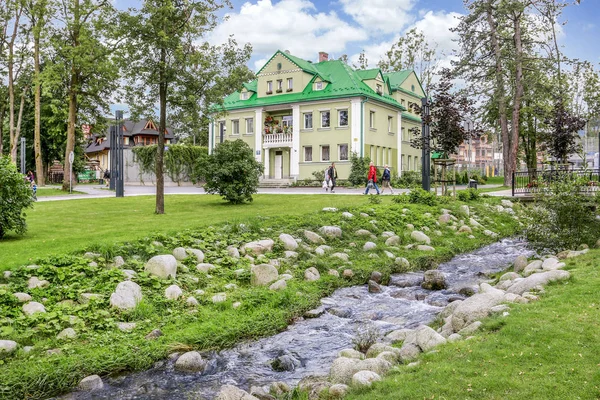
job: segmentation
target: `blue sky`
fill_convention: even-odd
[[[288,50],[293,54],[311,60],[316,60],[320,51],[327,51],[333,59],[345,54],[355,61],[361,50],[365,51],[370,65],[375,66],[382,55],[408,29],[416,27],[424,32],[430,41],[437,43],[439,50],[444,52],[447,61],[455,46],[452,40],[453,36],[449,29],[457,24],[457,18],[465,12],[462,0],[241,0],[232,0],[233,9],[224,10],[222,14],[228,17],[207,38],[212,44],[223,43],[231,34],[241,43],[250,42],[255,50],[248,66],[256,72],[277,49]],[[580,5],[567,7],[562,20],[568,23],[561,27],[560,43],[563,47],[563,52],[569,57],[589,60],[597,64],[600,60],[600,0],[582,0]],[[130,0],[114,0],[119,8],[138,5],[142,1]]]

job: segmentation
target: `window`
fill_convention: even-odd
[[[375,128],[375,111],[370,111],[370,118],[369,120],[370,124],[370,128]]]
[[[376,92],[381,95],[383,94],[382,87],[382,85],[378,84],[376,86]]]
[[[330,127],[330,112],[328,111],[322,111],[321,114],[321,126],[322,128],[326,128]]]
[[[411,164],[412,162],[412,158],[409,154],[408,159],[408,161],[407,166],[410,171]]]
[[[312,129],[313,127],[312,112],[308,113],[304,113],[304,129]]]
[[[415,84],[411,85],[411,91],[414,92],[415,92],[415,85],[413,85]]]
[[[321,148],[321,161],[329,161],[330,159],[330,146],[328,145],[322,145]]]
[[[389,133],[393,133],[393,118],[392,116],[388,116],[388,131]]]
[[[252,118],[246,118],[246,133],[249,134],[253,134],[254,132],[254,119]]]
[[[273,82],[271,81],[267,81],[267,94],[271,94],[273,89]]]
[[[416,155],[414,158],[414,169],[416,172],[419,168],[418,158]]]
[[[339,110],[338,115],[339,116],[338,123],[341,128],[343,126],[346,127],[348,126],[348,110]]]
[[[287,91],[290,92],[293,90],[293,78],[288,78],[287,81]]]
[[[241,95],[241,100],[247,100],[249,97],[249,93],[247,92],[242,92]]]
[[[239,133],[239,120],[232,120],[232,130],[231,134],[234,135],[238,135]]]
[[[305,146],[304,149],[304,161],[307,162],[311,162],[312,160],[312,146]]]
[[[339,160],[342,161],[347,161],[348,159],[348,144],[340,144],[339,147]]]
[[[282,79],[278,79],[277,82],[277,93],[281,93],[282,91],[283,86],[282,84],[283,80]]]
[[[315,90],[322,90],[323,88],[323,82],[316,82],[315,85]]]
[[[293,125],[293,116],[283,116],[282,119],[282,126],[285,127],[291,128]]]

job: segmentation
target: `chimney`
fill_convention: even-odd
[[[319,62],[328,61],[328,53],[324,52],[319,52]]]
[[[291,54],[289,50],[285,50],[284,52],[289,55]]]

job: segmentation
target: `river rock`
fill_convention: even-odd
[[[412,231],[411,234],[411,238],[416,241],[419,242],[423,243],[430,244],[431,242],[430,238],[424,233],[421,231]]]
[[[461,211],[459,212],[467,217],[469,217],[470,213],[469,206],[467,205],[461,205],[459,210]]]
[[[505,199],[501,200],[502,207],[513,208],[514,204],[510,200]]]
[[[203,273],[207,273],[211,270],[215,269],[215,267],[213,264],[209,263],[198,263],[196,266],[196,270],[199,272]]]
[[[480,328],[482,324],[481,321],[475,321],[462,329],[457,333],[459,334],[463,337],[469,336],[476,332]]]
[[[336,316],[340,318],[350,318],[352,315],[352,311],[350,308],[344,307],[332,307],[327,310],[329,314]]]
[[[18,293],[13,293],[13,296],[16,297],[19,302],[27,302],[32,300],[32,298],[29,294],[20,292],[16,292]]]
[[[458,229],[458,233],[472,233],[472,229],[468,226],[467,225],[463,225]]]
[[[227,251],[229,256],[235,258],[240,258],[240,254],[238,249],[235,246],[231,245],[227,247]]]
[[[340,276],[339,271],[338,271],[334,269],[330,269],[329,271],[328,269],[328,275],[333,276],[339,278]]]
[[[386,335],[386,340],[390,341],[393,344],[401,342],[416,342],[416,335],[414,330],[410,329],[403,328],[403,329],[396,330],[391,332]]]
[[[78,302],[81,304],[87,304],[91,301],[99,300],[103,297],[101,294],[91,293],[81,293],[78,298]]]
[[[83,391],[93,391],[98,390],[103,388],[104,386],[102,379],[97,375],[91,375],[82,379],[77,387],[78,390]]]
[[[452,314],[452,327],[456,333],[468,325],[475,321],[480,320],[488,316],[491,308],[503,302],[504,298],[504,293],[502,290],[496,289],[485,283],[480,284],[480,292],[466,299],[459,304]]]
[[[0,356],[13,353],[17,348],[18,346],[17,342],[10,340],[0,340]]]
[[[355,235],[358,236],[370,236],[374,235],[368,230],[364,229],[360,229],[356,231],[355,230]]]
[[[84,253],[83,257],[87,259],[94,259],[101,256],[100,255],[99,253],[89,252],[85,252],[87,253]]]
[[[528,276],[534,273],[541,271],[543,262],[540,260],[534,260],[525,267],[523,271],[523,276],[527,277]]]
[[[183,260],[187,258],[187,253],[183,247],[178,247],[174,249],[172,253],[176,260],[182,261]]]
[[[211,300],[214,304],[221,303],[225,302],[227,299],[227,294],[223,292],[221,292],[216,294],[211,297]]]
[[[28,289],[32,289],[41,288],[47,287],[49,285],[49,281],[45,280],[41,280],[37,277],[36,276],[32,276],[28,281]]]
[[[558,258],[551,257],[543,261],[542,266],[542,270],[547,271],[549,271],[563,268],[566,264],[562,262],[559,262]]]
[[[368,251],[376,248],[376,244],[372,242],[368,241],[363,245],[363,249],[364,251]]]
[[[417,344],[409,342],[405,342],[400,349],[400,355],[403,362],[405,362],[413,360],[417,358],[421,352],[421,349]]]
[[[348,254],[341,252],[337,252],[333,254],[332,253],[331,257],[339,258],[341,260],[345,262],[349,261],[349,257]]]
[[[183,295],[183,291],[182,290],[179,286],[175,285],[171,285],[165,289],[165,297],[170,300],[176,300]]]
[[[449,335],[447,339],[448,342],[451,343],[459,341],[461,341],[463,338],[460,334],[456,333],[452,333],[454,334]]]
[[[44,313],[46,312],[45,308],[41,303],[35,302],[30,302],[23,305],[22,309],[25,314],[29,316],[35,313]]]
[[[382,273],[378,271],[374,271],[371,273],[370,280],[371,280],[379,284],[382,282]]]
[[[548,271],[534,274],[524,279],[518,281],[508,288],[507,292],[522,295],[526,292],[533,290],[537,286],[544,286],[551,282],[555,281],[559,281],[566,280],[570,278],[570,274],[568,271],[560,270],[551,270],[553,271]]]
[[[214,400],[260,400],[256,397],[251,395],[245,391],[236,387],[232,385],[223,385]]]
[[[330,396],[335,399],[339,399],[344,398],[347,394],[349,390],[349,386],[344,384],[335,384],[330,387],[328,392],[329,396]]]
[[[399,236],[395,235],[386,239],[385,244],[385,245],[389,247],[393,246],[397,246],[401,244],[401,240]]]
[[[201,263],[204,261],[205,257],[204,252],[201,250],[192,248],[188,248],[186,249],[187,253],[188,253],[194,256],[195,256],[197,263]]]
[[[284,350],[278,357],[271,361],[271,366],[274,371],[282,372],[283,371],[293,371],[297,368],[301,366],[301,362],[298,358],[298,356],[286,350]]]
[[[319,229],[320,233],[329,238],[341,238],[342,236],[342,230],[340,227],[334,226],[324,226]]]
[[[117,324],[117,328],[121,331],[125,332],[129,332],[135,329],[137,325],[136,323],[132,322],[118,322]]]
[[[441,290],[446,288],[447,286],[444,273],[438,270],[429,270],[424,273],[423,280],[421,287],[428,290]]]
[[[287,250],[295,250],[298,248],[298,244],[296,240],[291,235],[284,233],[283,233],[279,235],[279,239],[283,244],[284,248]]]
[[[441,224],[445,224],[450,223],[451,219],[451,215],[447,213],[446,214],[442,214],[438,219],[438,222]]]
[[[314,267],[309,267],[311,268],[306,269],[304,273],[304,277],[306,281],[315,281],[320,279],[320,274],[318,270]]]
[[[477,228],[483,228],[483,227],[478,221],[473,218],[470,218],[469,220],[469,224],[474,227]]]
[[[195,351],[190,351],[183,354],[179,357],[175,363],[174,368],[179,371],[192,373],[199,372],[203,372],[206,367],[207,363],[202,357],[199,352]]]
[[[320,256],[322,256],[326,253],[332,250],[332,249],[330,246],[326,245],[320,245],[315,249],[315,253]]]
[[[366,358],[374,358],[378,356],[383,353],[391,353],[396,357],[392,360],[386,360],[392,363],[396,363],[400,358],[399,351],[400,349],[388,345],[384,343],[375,343],[370,346],[366,354]]]
[[[360,360],[352,358],[342,357],[337,357],[333,362],[330,369],[329,377],[331,382],[335,384],[336,383],[346,384],[350,383],[353,375],[360,370],[358,364]]]
[[[140,286],[134,282],[130,281],[123,281],[116,286],[115,292],[112,293],[110,297],[110,306],[118,308],[122,310],[130,310],[136,307],[138,303],[142,300],[142,294]]]
[[[566,255],[565,258],[568,259],[580,256],[585,254],[590,250],[588,249],[584,249],[577,251],[569,250]]]
[[[377,373],[370,371],[360,371],[353,375],[352,380],[352,385],[357,388],[364,387],[371,387],[372,383],[377,381],[381,381],[381,377]]]
[[[342,271],[342,276],[347,279],[349,279],[353,278],[354,274],[354,272],[350,269],[344,269],[343,273]]]
[[[408,270],[410,268],[410,264],[408,260],[405,258],[401,257],[397,257],[394,261],[395,265],[396,265],[404,270]]]
[[[287,288],[287,284],[285,279],[280,279],[269,286],[269,289],[273,291],[277,291],[284,290]]]
[[[517,272],[508,272],[504,274],[499,278],[499,280],[500,282],[510,280],[514,280],[521,277]]]
[[[426,352],[441,344],[446,343],[446,339],[430,327],[428,326],[422,326],[415,331],[416,335],[416,344],[420,347],[422,351]]]
[[[273,266],[269,264],[259,264],[251,268],[251,284],[254,286],[265,286],[277,280],[279,275],[277,269]]]
[[[376,282],[372,280],[369,280],[368,283],[368,292],[371,293],[380,293],[382,290],[380,285]]]
[[[318,234],[314,232],[306,230],[303,233],[307,240],[312,243],[317,244],[325,243],[325,239]]]
[[[57,339],[62,340],[72,339],[77,337],[77,335],[76,331],[72,328],[67,328],[63,330],[57,335]]]
[[[255,241],[247,243],[241,248],[248,254],[252,254],[256,256],[267,253],[272,251],[275,242],[271,239],[262,239],[264,240]]]
[[[448,304],[442,311],[439,315],[439,318],[444,319],[445,319],[451,315],[455,310],[462,302],[462,300],[457,300]]]
[[[344,349],[338,352],[338,357],[343,357],[361,360],[365,358],[365,354],[361,353],[361,352],[354,349]]]
[[[145,267],[145,271],[149,273],[162,279],[166,279],[170,277],[175,278],[177,271],[177,259],[172,255],[160,255],[152,257],[146,264]]]
[[[427,251],[427,252],[431,251],[435,251],[435,248],[431,246],[427,245],[419,245],[415,247],[417,248],[416,249],[420,251]]]

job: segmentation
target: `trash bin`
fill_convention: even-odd
[[[468,187],[471,188],[477,189],[477,181],[473,179],[470,179],[469,182]]]

